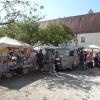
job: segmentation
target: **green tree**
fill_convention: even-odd
[[[43,8],[43,6],[39,6],[38,4],[28,0],[0,0],[0,25],[3,25],[11,23],[16,21],[20,21],[28,19],[32,19],[37,20],[41,19],[43,17],[38,11],[38,10]]]
[[[5,35],[22,41],[30,44],[33,45],[38,43],[43,44],[48,44],[46,45],[51,44],[57,46],[58,46],[58,44],[66,43],[70,41],[70,40],[74,38],[74,33],[71,31],[72,30],[64,25],[60,24],[56,25],[58,24],[51,24],[46,27],[48,28],[43,29],[41,28],[40,30],[39,25],[36,21],[32,20],[25,20],[27,21],[20,22],[15,24],[13,23],[7,25],[0,28],[0,36],[5,36]]]
[[[50,24],[44,29],[40,29],[39,34],[39,39],[40,43],[45,44],[51,44],[57,46],[58,46],[58,44],[66,43],[72,39],[74,38],[74,34],[71,29],[65,26],[66,25],[58,24]]]
[[[39,11],[38,13],[39,9],[43,9],[43,6],[41,6],[34,2],[27,0],[0,0],[0,25],[3,27],[0,27],[0,37],[3,36],[9,36],[9,37],[17,39],[28,43],[33,44],[37,42],[38,38],[37,39],[38,33],[37,35],[38,31],[38,27],[39,29],[38,25],[39,26],[37,22],[45,16],[42,16],[40,12]]]
[[[16,25],[18,24],[10,23],[5,26],[2,26],[0,29],[0,36],[8,36],[12,38],[17,38],[18,34],[21,34],[22,32],[22,30]]]
[[[34,45],[36,42],[37,44],[39,37],[38,39],[39,34],[38,36],[39,25],[36,21],[32,20],[27,20],[17,23],[11,23],[5,26],[2,26],[0,29],[0,36],[8,36],[12,38],[14,38],[21,41]]]
[[[27,21],[19,23],[16,25],[20,28],[18,29],[21,30],[20,34],[17,34],[17,39],[28,43],[34,45],[36,42],[37,44],[38,38],[38,33],[39,27],[38,23],[33,20],[27,20]]]

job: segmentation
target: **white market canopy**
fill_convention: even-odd
[[[42,45],[38,46],[33,46],[34,51],[35,50],[46,49],[55,49],[55,46]]]
[[[100,51],[100,47],[96,45],[88,45],[87,47],[83,49],[84,51],[95,52],[99,52]]]
[[[21,41],[19,42],[21,43],[23,47],[27,48],[31,48],[32,49],[33,48],[32,45],[25,43]]]
[[[92,49],[100,49],[100,47],[96,45],[88,45],[87,48]]]
[[[7,37],[4,37],[0,38],[0,46],[1,48],[10,47],[30,47],[30,45],[19,41],[18,40]]]

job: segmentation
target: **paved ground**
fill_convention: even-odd
[[[1,81],[0,86],[0,100],[99,100],[100,98],[100,69],[95,68],[97,69],[94,70],[94,74],[92,74],[88,71],[84,71],[84,72],[76,70],[75,71],[65,72],[61,72],[58,74],[53,76],[53,75],[42,74],[36,73],[28,75],[25,75],[20,77],[16,77],[9,79]]]

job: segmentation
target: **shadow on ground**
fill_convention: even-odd
[[[65,73],[67,72],[61,72],[58,74],[54,76],[50,77],[45,77],[45,81],[46,81],[48,85],[47,87],[50,91],[51,90],[56,87],[57,88],[61,89],[66,88],[67,89],[74,88],[74,89],[87,91],[91,90],[92,86],[100,86],[100,80],[99,82],[97,81],[93,81],[93,78],[94,80],[96,76],[100,76],[100,74],[99,69],[95,69],[93,74],[89,73],[89,71],[84,71],[84,72],[77,70],[70,72]]]
[[[91,76],[95,77],[96,76],[100,76],[100,68],[97,68],[97,67],[93,69],[93,73],[90,72],[92,71],[88,71],[91,69],[88,69],[84,71],[80,71],[79,69],[75,70],[72,74],[74,75],[78,75]]]
[[[11,78],[7,79],[5,79],[1,80],[0,85],[0,87],[5,87],[9,89],[18,90],[23,87],[24,87],[29,84],[34,83],[36,81],[41,79],[45,77],[45,74],[39,73],[33,73],[29,74],[20,76],[15,76]]]
[[[23,87],[24,87],[29,84],[33,83],[39,80],[42,80],[38,82],[38,84],[31,85],[34,87],[38,87],[38,85],[40,85],[49,90],[52,91],[55,89],[68,89],[73,88],[79,90],[79,89],[87,91],[91,90],[91,87],[94,86],[100,85],[100,82],[97,82],[89,79],[92,78],[90,77],[94,78],[97,76],[95,75],[96,76],[90,75],[86,72],[76,71],[73,71],[69,72],[60,72],[59,74],[53,75],[47,74],[37,73],[26,75],[19,77],[14,77],[10,79],[4,80],[0,83],[0,86],[10,88],[8,89],[18,90]],[[98,76],[100,73],[100,72],[98,72]]]

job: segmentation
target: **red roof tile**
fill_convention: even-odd
[[[40,22],[40,27],[44,27],[43,28],[47,26],[48,24],[52,23],[59,24],[60,23],[65,25],[71,28],[73,32],[82,33],[87,33],[100,32],[100,13],[92,13],[90,14],[82,15],[69,17],[56,19],[52,20],[44,21]]]

